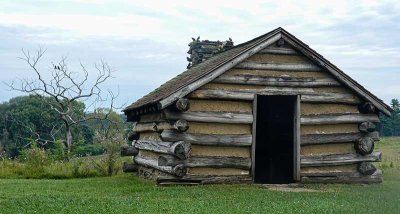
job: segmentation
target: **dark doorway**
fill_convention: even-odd
[[[264,183],[279,184],[290,183],[294,181],[294,162],[297,157],[294,156],[295,144],[294,140],[295,134],[295,121],[297,96],[280,96],[258,95],[256,101],[256,132],[255,151],[253,154],[255,155],[254,164],[254,181],[257,183]]]

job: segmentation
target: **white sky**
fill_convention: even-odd
[[[225,40],[231,37],[236,44],[244,42],[278,27],[283,27],[328,59],[387,103],[393,98],[400,98],[400,1],[260,1],[184,1],[72,0],[68,1],[36,0],[1,0],[0,5],[0,81],[8,83],[17,78],[28,77],[31,73],[25,63],[17,59],[22,55],[21,49],[36,50],[39,46],[48,50],[41,65],[46,70],[51,61],[56,62],[62,56],[67,56],[72,68],[78,68],[80,60],[89,66],[103,59],[113,67],[115,78],[107,84],[107,88],[120,90],[119,104],[129,104],[186,69],[187,45],[193,37],[201,36],[202,39]],[[0,102],[5,101],[19,94],[7,90],[6,85],[0,84]]]

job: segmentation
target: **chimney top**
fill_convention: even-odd
[[[187,68],[190,68],[210,58],[216,54],[223,52],[233,47],[233,42],[231,38],[228,40],[222,42],[218,40],[219,41],[214,41],[204,40],[200,41],[200,36],[196,39],[192,38],[192,41],[188,44],[189,48],[188,54],[191,56],[186,58],[189,62]]]

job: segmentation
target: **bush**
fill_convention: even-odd
[[[122,164],[122,161],[117,161],[121,159],[120,156],[120,150],[121,146],[125,143],[121,135],[115,135],[115,136],[108,138],[99,140],[101,144],[105,151],[104,155],[103,155],[97,160],[93,160],[95,159],[91,158],[92,162],[95,167],[95,168],[101,175],[106,176],[111,176],[117,174],[121,168]]]

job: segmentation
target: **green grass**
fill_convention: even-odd
[[[51,180],[27,179],[0,179],[0,213],[129,213],[264,213],[400,213],[400,166],[399,162],[400,144],[400,138],[387,138],[378,143],[376,150],[384,151],[383,162],[384,182],[380,184],[364,185],[308,185],[304,187],[318,190],[322,192],[282,192],[269,190],[261,186],[251,185],[224,185],[156,187],[153,182],[143,180],[131,175],[120,175],[113,177],[102,177],[79,179]]]

